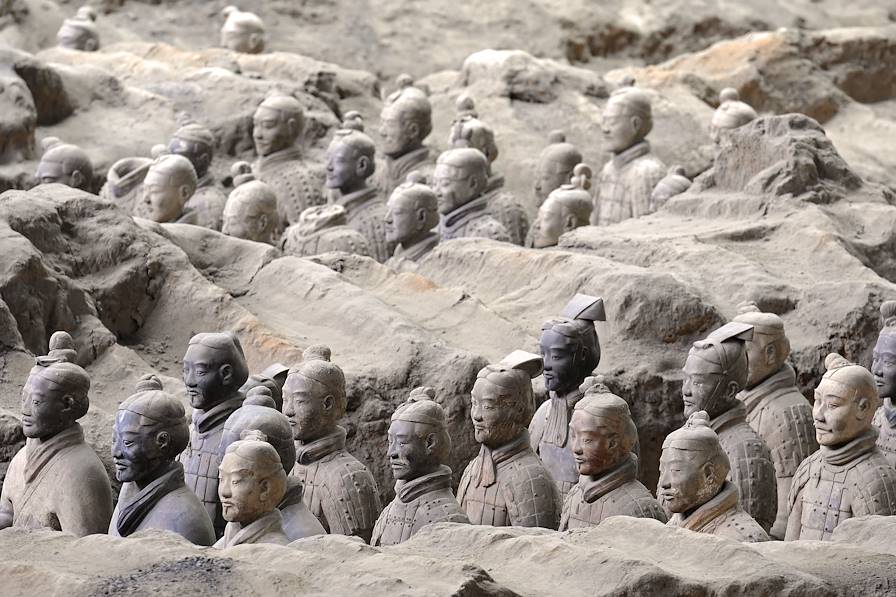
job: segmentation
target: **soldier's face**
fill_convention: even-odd
[[[716,412],[721,401],[720,399],[725,389],[724,380],[716,365],[708,362],[691,352],[688,356],[683,371],[685,376],[682,387],[682,394],[684,405],[684,414],[685,418],[698,411],[705,410],[712,419],[720,413]]]
[[[441,214],[448,214],[467,203],[475,197],[477,189],[475,180],[467,171],[444,164],[438,164],[433,174],[433,183],[432,187],[438,199],[438,207]]]
[[[896,399],[896,334],[881,334],[874,348],[871,372],[874,378],[880,397]]]
[[[220,364],[214,350],[200,344],[194,344],[189,346],[183,360],[183,379],[192,407],[196,409],[205,410],[210,409],[229,397],[232,389],[230,381],[232,368],[229,364]]]
[[[228,29],[222,29],[221,34],[221,46],[236,52],[247,53],[259,53],[263,48],[263,36],[259,33],[247,31]]]
[[[46,440],[67,428],[72,424],[71,401],[66,401],[63,390],[41,376],[32,374],[28,378],[22,392],[22,424],[24,435],[29,438],[35,438]]]
[[[395,156],[401,156],[413,142],[413,140],[407,130],[399,112],[392,107],[386,107],[381,111],[379,133],[380,133],[383,151],[386,155]]]
[[[502,397],[500,389],[484,379],[477,379],[472,390],[471,415],[474,427],[474,434],[476,441],[491,448],[499,447],[515,439],[520,431],[520,425],[517,414],[507,403],[511,398]]]
[[[251,465],[235,454],[231,453],[225,455],[219,469],[219,479],[218,492],[222,507],[223,518],[229,522],[237,522],[244,525],[253,522],[267,513],[267,482],[259,480],[251,469]]]
[[[569,427],[570,431],[570,443],[576,465],[581,475],[598,475],[616,466],[622,457],[621,443],[619,435],[618,423],[603,417],[596,417],[582,410],[574,410]]]
[[[717,482],[713,475],[711,464],[702,462],[699,453],[693,453],[673,448],[664,448],[660,460],[660,472],[658,497],[665,508],[674,513],[687,513],[703,504],[715,495]]]
[[[162,223],[174,221],[182,215],[185,201],[181,189],[171,183],[165,174],[150,169],[145,178],[143,186],[144,200],[148,209],[148,218],[153,221]]]
[[[538,207],[542,204],[552,191],[569,182],[571,176],[571,172],[561,169],[562,165],[556,163],[552,161],[546,160],[537,165],[534,187],[535,194],[537,199]]]
[[[867,404],[865,399],[857,399],[852,396],[852,389],[834,380],[829,378],[823,379],[815,391],[815,400],[813,406],[813,415],[817,441],[821,445],[832,447],[836,447],[849,442],[863,433],[869,428],[871,416],[876,406]]]
[[[231,199],[226,203],[223,216],[222,234],[238,238],[260,242],[266,242],[265,233],[266,223],[261,215],[255,211],[247,200],[235,201]]]
[[[577,344],[569,338],[549,328],[543,332],[539,342],[539,352],[543,358],[544,364],[544,377],[545,385],[548,390],[564,394],[578,387],[584,379],[577,362]]]
[[[323,436],[330,429],[334,402],[334,398],[328,394],[322,385],[309,379],[298,373],[293,373],[287,377],[283,390],[283,413],[288,418],[293,434],[293,439],[301,441],[311,441]]]
[[[48,184],[57,183],[72,187],[70,177],[66,174],[62,163],[50,160],[42,159],[38,166],[36,177],[40,184]]]
[[[207,171],[211,157],[209,151],[201,144],[174,137],[170,141],[168,147],[169,152],[175,155],[179,155],[186,158],[190,161],[199,177],[203,176]]]
[[[98,47],[97,40],[89,33],[80,28],[64,24],[57,33],[57,42],[59,47],[83,51],[95,51]]]
[[[433,463],[432,450],[427,447],[428,436],[424,434],[417,435],[416,424],[412,422],[398,420],[392,422],[388,431],[388,451],[389,463],[395,479],[400,480],[411,480],[432,472],[440,463]]]
[[[387,210],[384,221],[386,238],[389,243],[402,243],[416,236],[419,232],[419,224],[412,200],[400,194],[393,194],[387,204]]]
[[[354,182],[359,178],[358,173],[357,162],[354,149],[348,143],[332,143],[327,152],[326,177],[326,183],[327,188],[336,189],[342,188],[348,184]]]
[[[745,342],[745,348],[747,353],[748,367],[748,375],[747,386],[752,387],[760,383],[778,370],[783,363],[779,361],[775,342],[769,340],[767,336],[755,335],[753,340]]]
[[[141,484],[152,480],[151,476],[166,459],[159,441],[159,433],[145,426],[141,426],[141,415],[125,410],[118,410],[113,428],[113,436],[112,453],[117,481],[124,482],[134,482]]]
[[[559,237],[564,233],[563,222],[563,211],[559,203],[551,199],[547,199],[539,208],[537,217],[533,226],[534,230],[533,241],[534,248],[543,248],[558,245]]]
[[[639,120],[630,114],[623,99],[611,98],[608,103],[602,115],[601,126],[605,148],[611,152],[618,153],[627,149],[640,140],[639,129]]]
[[[257,155],[263,157],[284,149],[292,145],[295,140],[295,136],[292,131],[288,120],[279,112],[261,105],[255,112],[253,120],[253,138]]]

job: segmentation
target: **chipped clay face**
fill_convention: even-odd
[[[417,432],[417,424],[409,421],[396,420],[391,422],[388,432],[388,453],[389,463],[395,479],[407,481],[415,479],[430,473],[439,468],[439,462],[435,461],[432,448],[433,434],[428,434],[420,437]]]
[[[484,378],[479,378],[475,383],[472,391],[471,416],[474,427],[474,434],[476,441],[490,448],[495,448],[507,444],[518,436],[521,430],[521,425],[516,414],[507,403],[509,399],[501,396],[501,389]]]
[[[334,397],[328,394],[325,387],[321,384],[307,378],[299,373],[289,375],[283,388],[283,413],[288,418],[295,440],[306,442],[315,440],[325,435],[331,431],[335,423],[332,418],[335,401]]]
[[[72,414],[72,407],[71,400],[65,400],[65,395],[62,389],[40,375],[30,374],[22,391],[22,404],[21,408],[23,433],[26,437],[47,440],[70,426],[74,421]]]
[[[596,417],[582,410],[574,410],[572,416],[570,424],[570,444],[579,474],[597,476],[617,466],[626,455],[622,452],[618,422],[606,417]]]
[[[880,334],[874,349],[871,371],[880,397],[885,398],[896,399],[896,334],[886,333]]]
[[[853,390],[840,382],[824,377],[815,391],[815,400],[813,406],[813,415],[817,441],[821,446],[836,447],[845,444],[859,436],[869,428],[872,412],[872,407],[866,399],[857,399],[853,397]]]
[[[127,410],[118,410],[113,428],[112,456],[117,480],[121,482],[135,482],[139,487],[156,478],[155,471],[167,462],[164,449],[170,439],[168,432],[156,430],[152,427],[141,425],[141,415]]]
[[[715,495],[721,485],[717,479],[713,465],[704,461],[701,453],[682,450],[675,448],[664,448],[660,460],[660,472],[658,497],[667,509],[674,513],[688,513],[705,503]]]

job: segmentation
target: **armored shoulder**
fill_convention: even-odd
[[[896,514],[896,471],[878,449],[874,449],[870,455],[856,466],[847,478],[853,493],[853,515],[857,516],[875,514],[888,516]]]
[[[317,477],[327,488],[331,498],[328,502],[323,504],[332,532],[334,532],[334,522],[338,520],[345,534],[364,536],[373,526],[381,509],[378,491],[374,478],[365,466],[347,452],[343,452],[325,463],[321,462]]]
[[[557,529],[559,524],[561,505],[556,485],[548,472],[536,455],[530,452],[522,457],[513,460],[501,471],[499,482],[508,506],[508,513],[514,526],[534,526]]]

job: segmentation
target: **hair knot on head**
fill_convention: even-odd
[[[277,405],[272,393],[271,389],[265,386],[260,385],[252,388],[247,392],[246,398],[243,403],[243,405],[253,405],[266,407],[276,409]]]
[[[233,164],[230,169],[231,174],[233,177],[233,183],[235,188],[252,181],[255,180],[251,165],[247,162],[243,161],[238,161]]]
[[[331,359],[331,350],[328,346],[320,344],[308,346],[303,352],[303,361],[307,361],[320,360],[329,362]]]
[[[880,305],[880,311],[883,328],[896,328],[896,300],[889,300]],[[888,330],[894,332],[895,330]]]
[[[592,170],[587,164],[581,163],[575,166],[573,172],[570,183],[573,188],[583,190],[587,190],[591,188]]]
[[[841,355],[836,353],[829,353],[825,359],[825,369],[828,371],[832,371],[853,365],[854,364]]]
[[[552,130],[548,135],[548,143],[553,144],[566,143],[566,136],[563,130]]]
[[[684,428],[691,429],[710,428],[710,419],[708,413],[705,411],[698,411],[691,414],[685,424]]]
[[[364,132],[365,128],[363,117],[358,111],[349,111],[344,116],[341,126],[343,130],[352,131]]]
[[[410,393],[406,401],[408,403],[413,403],[422,400],[434,400],[436,396],[436,393],[434,388],[426,386],[422,386],[413,389]]]
[[[252,440],[262,442],[268,442],[268,437],[262,432],[258,430],[252,429],[245,429],[240,434],[240,440]]]
[[[155,391],[163,391],[163,385],[160,379],[154,374],[144,374],[135,385],[135,393]]]
[[[754,301],[744,301],[737,305],[738,314],[755,313],[762,312]]]
[[[729,87],[730,88],[724,88],[720,93],[720,103],[723,103],[731,101],[739,101],[740,97],[737,90]]]

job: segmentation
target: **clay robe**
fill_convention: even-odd
[[[504,226],[489,213],[487,196],[481,196],[444,215],[438,226],[439,235],[442,242],[458,238],[475,237],[486,238],[506,242],[511,242],[510,234]]]
[[[753,518],[741,508],[737,489],[730,481],[726,481],[718,494],[702,505],[689,515],[673,514],[666,525],[687,529],[695,532],[706,533],[746,543],[769,541],[769,537]]]
[[[347,225],[345,209],[340,205],[313,206],[302,213],[298,224],[291,226],[284,232],[280,247],[285,254],[301,257],[316,255],[333,251],[340,251],[370,257],[370,249],[366,239],[361,233]]]
[[[346,210],[347,225],[360,233],[367,242],[370,256],[382,263],[389,259],[393,251],[391,244],[386,241],[384,221],[386,213],[386,205],[375,188],[370,187],[348,195],[341,196],[336,202]]]

